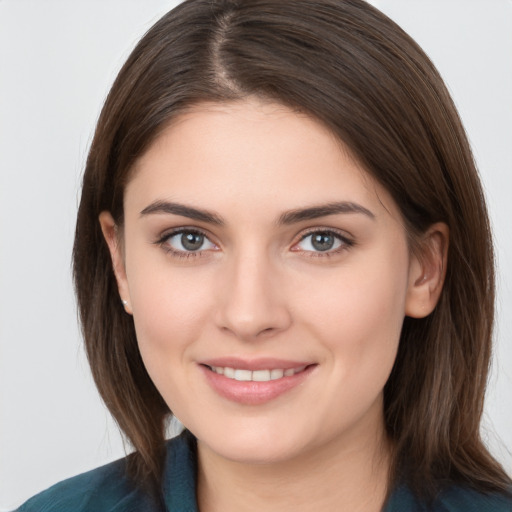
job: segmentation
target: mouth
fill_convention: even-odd
[[[308,365],[303,365],[299,367],[284,369],[278,368],[254,370],[217,366],[210,366],[206,365],[210,370],[229,379],[230,379],[242,382],[266,382],[281,379],[284,377],[290,377],[305,370]]]
[[[318,365],[314,363],[297,363],[263,360],[251,363],[232,360],[202,363],[199,366],[206,378],[207,382],[216,394],[232,402],[244,405],[261,405],[273,400],[304,383]]]

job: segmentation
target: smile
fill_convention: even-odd
[[[312,374],[318,365],[314,363],[295,362],[266,359],[250,362],[232,358],[226,358],[222,360],[205,362],[199,365],[210,387],[216,394],[229,401],[244,405],[249,405],[253,406],[262,405],[284,395],[303,384]]]
[[[284,377],[290,377],[305,370],[306,366],[302,366],[297,368],[281,369],[264,369],[251,371],[246,369],[238,369],[229,367],[211,366],[210,368],[212,371],[229,379],[246,382],[250,381],[255,382],[266,382],[281,379]]]

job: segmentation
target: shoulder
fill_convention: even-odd
[[[113,512],[118,510],[135,511],[138,505],[143,498],[140,493],[125,476],[125,467],[126,459],[122,459],[93,470],[65,480],[34,496],[21,506],[17,512],[68,512],[72,510],[78,512],[92,511],[103,512]],[[119,503],[124,503],[124,508],[119,508]]]
[[[466,487],[457,486],[453,486],[441,492],[431,505],[420,500],[405,486],[401,486],[392,494],[384,512],[500,512],[512,512],[512,488],[509,495],[495,493],[489,494],[482,493]]]
[[[150,496],[134,484],[126,475],[126,469],[127,457],[93,470],[65,480],[36,495],[23,504],[16,512],[141,512],[156,512],[160,510],[160,506],[155,503]],[[173,473],[174,479],[174,485],[164,484],[165,493],[175,494],[173,500],[182,499],[184,492],[177,484],[183,480],[182,476],[177,477],[179,467],[185,474],[190,473],[185,466],[190,464],[184,457],[190,458],[189,440],[187,435],[181,435],[167,443],[167,463],[166,473]],[[192,477],[186,484],[187,490],[192,497],[195,493],[193,488],[195,483]]]
[[[471,489],[459,487],[453,487],[440,494],[439,498],[439,512],[512,512],[512,488],[508,495],[495,493],[489,494],[485,494]]]

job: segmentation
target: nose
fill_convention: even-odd
[[[245,341],[250,341],[266,338],[286,330],[290,325],[292,320],[287,303],[287,298],[282,282],[282,275],[266,254],[241,254],[232,261],[227,272],[223,277],[217,312],[217,324],[221,330],[228,332]]]

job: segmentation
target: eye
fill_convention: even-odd
[[[207,238],[205,234],[199,231],[187,229],[189,230],[181,230],[167,235],[159,242],[172,252],[177,253],[195,253],[208,250],[216,249],[218,247]]]
[[[298,243],[291,249],[295,251],[300,251],[320,253],[336,253],[353,245],[353,242],[347,238],[335,232],[327,230],[318,230],[304,235]]]

